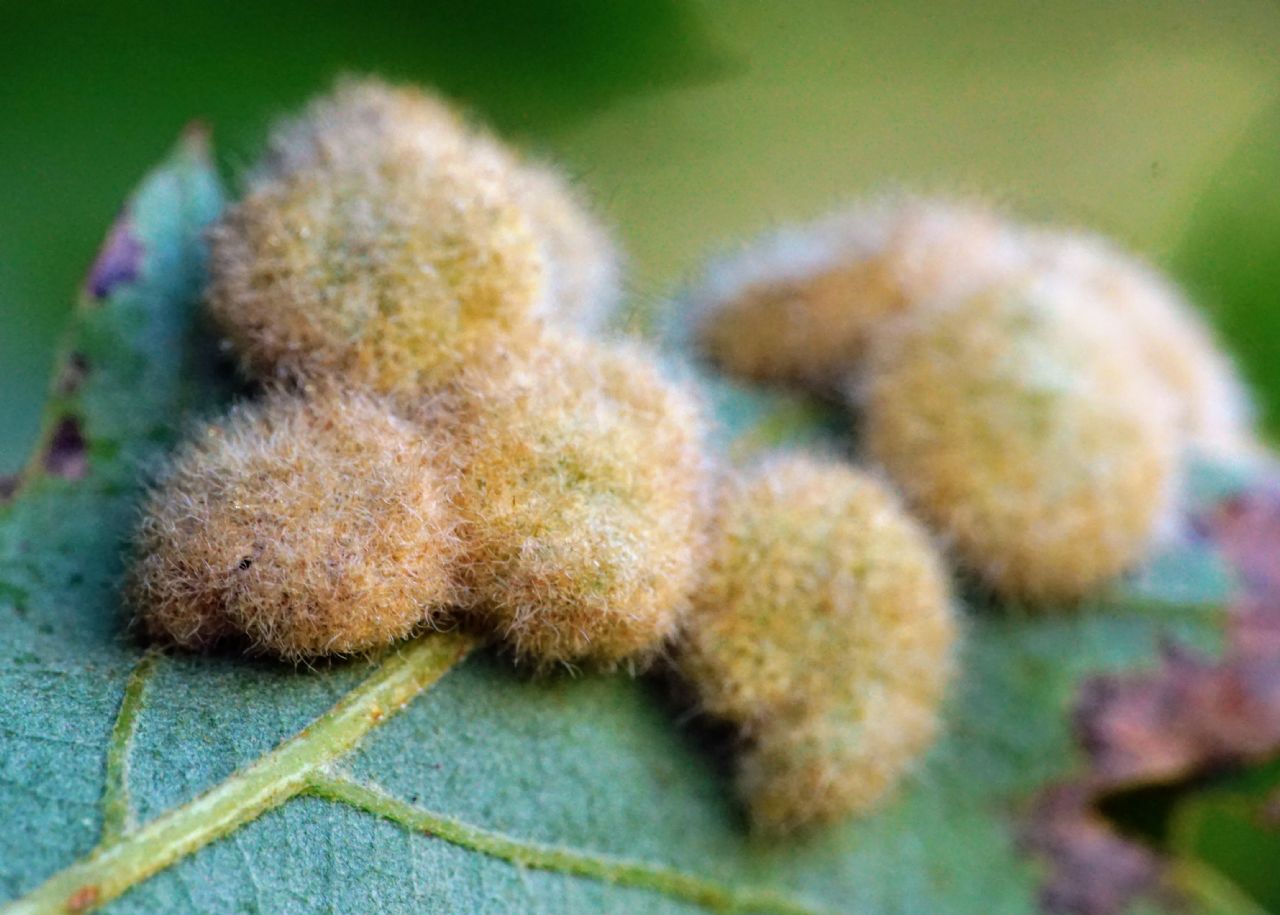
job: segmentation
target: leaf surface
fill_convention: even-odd
[[[199,136],[191,134],[128,203],[90,274],[51,401],[45,441],[0,508],[0,692],[8,709],[0,722],[0,896],[16,911],[265,911],[671,912],[703,910],[1022,913],[1035,910],[1042,867],[1019,850],[1023,813],[1044,786],[1083,767],[1068,719],[1083,680],[1101,673],[1156,666],[1162,643],[1212,648],[1234,584],[1214,545],[1187,528],[1139,574],[1078,611],[1037,614],[970,601],[961,678],[951,700],[945,737],[897,795],[872,817],[781,843],[750,838],[730,793],[724,760],[656,681],[590,675],[529,680],[487,652],[456,635],[431,634],[379,658],[298,670],[230,655],[206,657],[150,652],[130,636],[117,592],[123,552],[145,475],[192,417],[220,410],[233,391],[197,305],[204,272],[202,230],[220,210],[222,195]],[[808,407],[719,384],[715,389],[728,439],[745,448],[821,435],[822,418]],[[1194,482],[1199,508],[1215,505],[1249,481],[1226,468],[1202,468]]]

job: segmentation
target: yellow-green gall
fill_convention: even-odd
[[[730,484],[721,498],[707,568],[680,641],[676,664],[705,710],[740,727],[746,740],[739,768],[740,791],[755,824],[766,831],[778,831],[862,812],[883,796],[930,743],[936,730],[938,709],[950,677],[956,629],[948,579],[940,557],[922,527],[904,511],[894,494],[871,476],[842,464],[796,454],[771,457]]]
[[[435,619],[455,599],[454,571],[458,549],[451,479],[436,463],[437,449],[416,427],[396,417],[376,398],[335,390],[313,390],[300,394],[273,392],[260,402],[237,406],[223,422],[210,425],[178,449],[166,474],[148,498],[136,537],[127,593],[141,625],[150,636],[193,649],[204,649],[229,636],[240,636],[253,650],[289,659],[358,652],[392,643]]]
[[[700,406],[690,392],[663,379],[651,353],[574,338],[549,335],[529,345],[497,351],[472,366],[443,395],[446,421],[456,432],[455,456],[462,470],[458,503],[466,552],[463,564],[470,617],[503,637],[519,657],[538,666],[582,661],[607,666],[628,658],[642,664],[672,632],[685,609],[700,565],[707,483]]]
[[[958,556],[1006,597],[1033,601],[1074,600],[1132,565],[1143,556],[1169,504],[1179,441],[1171,400],[1132,344],[1102,309],[1083,306],[1075,285],[1026,275],[953,302],[915,310],[878,337],[859,398],[865,405],[865,444],[870,456],[885,468],[921,515],[949,537]]]
[[[756,380],[790,382],[828,391],[838,386],[863,355],[874,332],[886,320],[918,302],[945,296],[958,296],[1004,271],[1017,252],[1006,226],[992,211],[978,205],[909,198],[860,206],[770,235],[711,265],[700,287],[690,296],[698,344],[710,359],[728,373]]]
[[[390,149],[353,166],[302,168],[256,184],[212,231],[210,308],[251,372],[259,377],[336,376],[386,392],[411,392],[436,384],[496,336],[523,329],[544,292],[543,260],[536,239],[502,172],[463,154],[422,155]]]
[[[1137,351],[1136,356],[1154,371],[1175,402],[1179,427],[1189,446],[1204,452],[1231,455],[1251,452],[1257,448],[1250,397],[1233,363],[1214,337],[1213,331],[1169,281],[1151,268],[1098,237],[1083,234],[1042,230],[1030,232],[1026,240],[1030,270],[1053,274],[1061,282],[1078,284],[1082,300],[1105,310],[1119,332],[1130,336]]]

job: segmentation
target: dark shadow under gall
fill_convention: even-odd
[[[736,782],[736,762],[743,750],[743,740],[737,728],[727,721],[705,714],[699,710],[695,693],[671,668],[669,664],[658,664],[643,680],[646,689],[666,716],[676,724],[679,736],[712,770],[717,784],[725,786],[725,803],[743,831],[750,831],[743,807],[728,788]]]

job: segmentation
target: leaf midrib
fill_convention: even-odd
[[[473,648],[473,640],[456,633],[434,633],[403,646],[382,661],[372,675],[348,692],[339,702],[296,735],[194,799],[113,840],[113,829],[104,828],[104,841],[81,860],[58,872],[29,894],[0,909],[4,913],[81,912],[96,908],[211,842],[226,835],[303,792],[316,770],[355,749],[367,733],[402,709],[411,699],[435,683]],[[104,795],[106,810],[114,816],[124,792],[115,782],[108,782]],[[120,725],[120,716],[112,732],[113,741],[128,740],[133,727]],[[108,770],[121,753],[118,744],[108,749]],[[120,715],[135,714],[127,691]]]
[[[107,751],[107,778],[102,798],[103,826],[101,842],[88,855],[59,872],[29,894],[0,908],[0,915],[93,910],[168,867],[296,797],[306,795],[341,803],[469,850],[518,865],[652,892],[720,912],[771,912],[805,915],[823,910],[770,889],[735,886],[651,863],[517,838],[411,805],[335,770],[334,764],[359,746],[365,737],[437,682],[475,647],[473,638],[457,633],[430,633],[389,654],[368,677],[302,731],[195,798],[135,828],[127,784],[128,756],[142,703],[143,690],[155,666],[156,653],[144,654],[128,680]]]

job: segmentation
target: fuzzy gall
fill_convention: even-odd
[[[960,295],[1004,271],[1016,252],[1006,226],[995,213],[981,205],[914,198],[884,200],[844,210],[803,225],[782,229],[712,263],[688,299],[698,345],[713,363],[729,374],[760,381],[795,383],[827,393],[837,388],[862,357],[878,326],[921,300]]]
[[[1132,342],[1098,309],[1080,307],[1074,284],[1028,275],[958,300],[912,311],[877,338],[866,376],[852,394],[864,411],[865,446],[870,458],[884,468],[920,515],[945,535],[962,564],[975,571],[1006,598],[1038,602],[1073,601],[1141,560],[1171,505],[1179,441],[1172,400],[1153,372],[1136,359]]]
[[[393,156],[420,159],[462,160],[502,182],[513,206],[521,212],[536,245],[544,282],[533,310],[550,321],[587,330],[598,329],[609,319],[620,297],[619,255],[612,237],[578,188],[552,165],[530,159],[463,116],[447,100],[417,88],[391,85],[375,79],[341,79],[332,92],[313,101],[299,117],[284,120],[269,137],[267,150],[251,178],[251,186],[263,186],[318,167],[340,171],[367,168],[371,162]]]
[[[505,638],[518,657],[542,668],[558,662],[611,666],[627,658],[641,664],[671,634],[686,607],[702,560],[708,468],[699,403],[693,394],[663,378],[651,353],[548,332],[535,342],[497,350],[468,368],[442,396],[443,423],[456,431],[455,457],[461,469],[459,500],[468,610],[483,626]]]
[[[737,725],[745,740],[739,764],[739,789],[754,824],[765,832],[779,832],[866,811],[893,787],[934,738],[939,707],[951,674],[956,627],[948,578],[939,555],[922,527],[904,511],[894,494],[874,478],[843,464],[795,454],[773,456],[730,483],[721,497],[708,566],[680,641],[676,663],[705,711]]]
[[[210,425],[181,446],[144,506],[126,592],[142,628],[154,638],[192,649],[207,649],[228,636],[237,638],[254,651],[292,660],[365,651],[390,644],[435,621],[457,597],[454,579],[459,543],[451,502],[453,479],[437,464],[438,448],[412,425],[396,417],[380,399],[335,388],[300,393],[272,392],[260,401],[237,406],[224,421]]]
[[[411,393],[440,382],[496,336],[522,329],[543,292],[544,271],[536,239],[503,174],[456,152],[430,157],[389,148],[368,162],[341,168],[305,168],[254,186],[212,232],[210,309],[251,373],[263,378],[340,377],[380,392]]]

